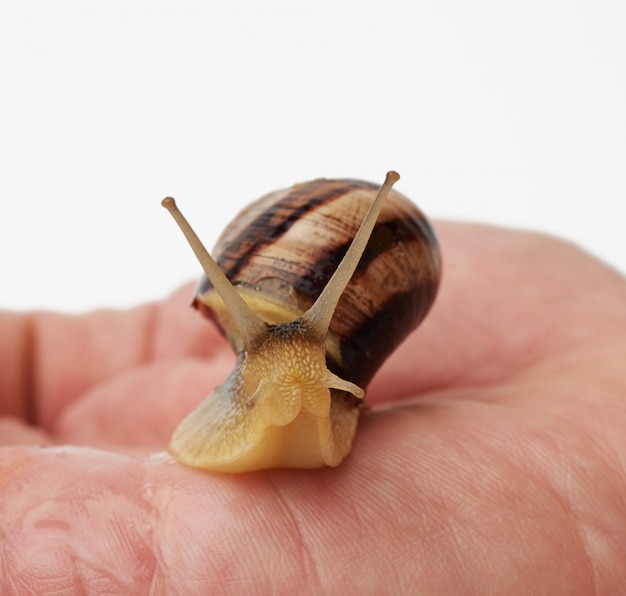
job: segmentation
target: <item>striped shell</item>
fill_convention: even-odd
[[[378,185],[358,180],[336,179],[318,179],[268,194],[247,206],[227,227],[219,238],[212,254],[220,267],[244,298],[263,319],[272,324],[292,321],[306,311],[317,298],[342,259],[378,189]],[[342,295],[332,320],[326,348],[328,367],[336,374],[364,388],[385,360],[426,315],[434,300],[440,279],[441,261],[437,240],[422,212],[401,193],[392,190],[385,201],[366,249],[352,278]],[[238,331],[207,278],[203,277],[198,286],[194,300],[195,307],[216,321],[227,336],[236,351],[240,350]]]

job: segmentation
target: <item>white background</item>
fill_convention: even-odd
[[[151,2],[2,2],[0,14],[0,308],[48,308],[77,311],[103,306],[121,307],[164,295],[199,273],[193,257],[159,200],[172,193],[210,247],[223,226],[245,203],[266,192],[315,177],[358,177],[380,182],[388,168],[403,174],[398,187],[432,216],[483,221],[546,231],[571,239],[626,272],[626,3],[621,0],[518,1],[342,2]]]

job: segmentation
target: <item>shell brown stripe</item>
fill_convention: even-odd
[[[363,322],[361,326],[352,329],[348,335],[341,335],[340,348],[342,362],[340,366],[328,358],[329,368],[335,373],[361,386],[367,386],[376,372],[398,344],[422,321],[429,309],[429,304],[437,292],[439,278],[425,278],[421,284],[406,292],[395,293],[388,297],[383,307],[377,310],[375,314]],[[416,292],[424,292],[425,303],[417,304],[413,298]]]
[[[352,279],[357,280],[362,276],[368,275],[368,269],[371,264],[400,242],[405,246],[407,252],[415,254],[419,251],[426,251],[427,246],[437,247],[437,241],[431,228],[423,221],[416,221],[415,216],[405,216],[377,223]],[[306,275],[292,278],[291,285],[301,293],[314,299],[318,297],[326,283],[347,251],[351,241],[351,239],[331,250],[326,249],[314,257],[315,271],[309,271]]]
[[[223,248],[217,262],[229,279],[245,267],[254,246],[254,253],[260,253],[264,246],[277,242],[295,223],[309,212],[351,191],[358,189],[378,189],[377,185],[366,182],[346,179],[338,180],[318,179],[289,189],[287,194],[273,205],[269,206],[236,234]],[[249,210],[254,208],[254,203]],[[263,201],[264,197],[257,202]]]

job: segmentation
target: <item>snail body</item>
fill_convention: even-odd
[[[186,465],[228,472],[237,472],[274,467],[312,468],[338,465],[351,450],[365,388],[381,364],[427,313],[437,293],[441,262],[436,238],[422,213],[407,198],[390,188],[399,176],[391,171],[379,191],[370,183],[353,180],[316,180],[266,195],[243,210],[219,237],[212,260],[169,197],[163,203],[178,221],[207,273],[197,288],[193,305],[219,325],[239,357],[229,378],[178,426],[170,442],[170,452]]]

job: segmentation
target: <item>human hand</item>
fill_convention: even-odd
[[[339,469],[274,470],[231,476],[186,468],[161,453],[175,425],[230,372],[235,357],[214,328],[186,306],[189,288],[164,301],[125,312],[100,312],[78,317],[51,314],[0,314],[0,502],[0,594],[90,593],[125,594],[290,593],[557,594],[618,593],[626,583],[626,287],[625,278],[569,245],[542,236],[479,226],[445,223],[436,226],[445,262],[440,295],[429,317],[385,365],[371,385],[353,451]]]

